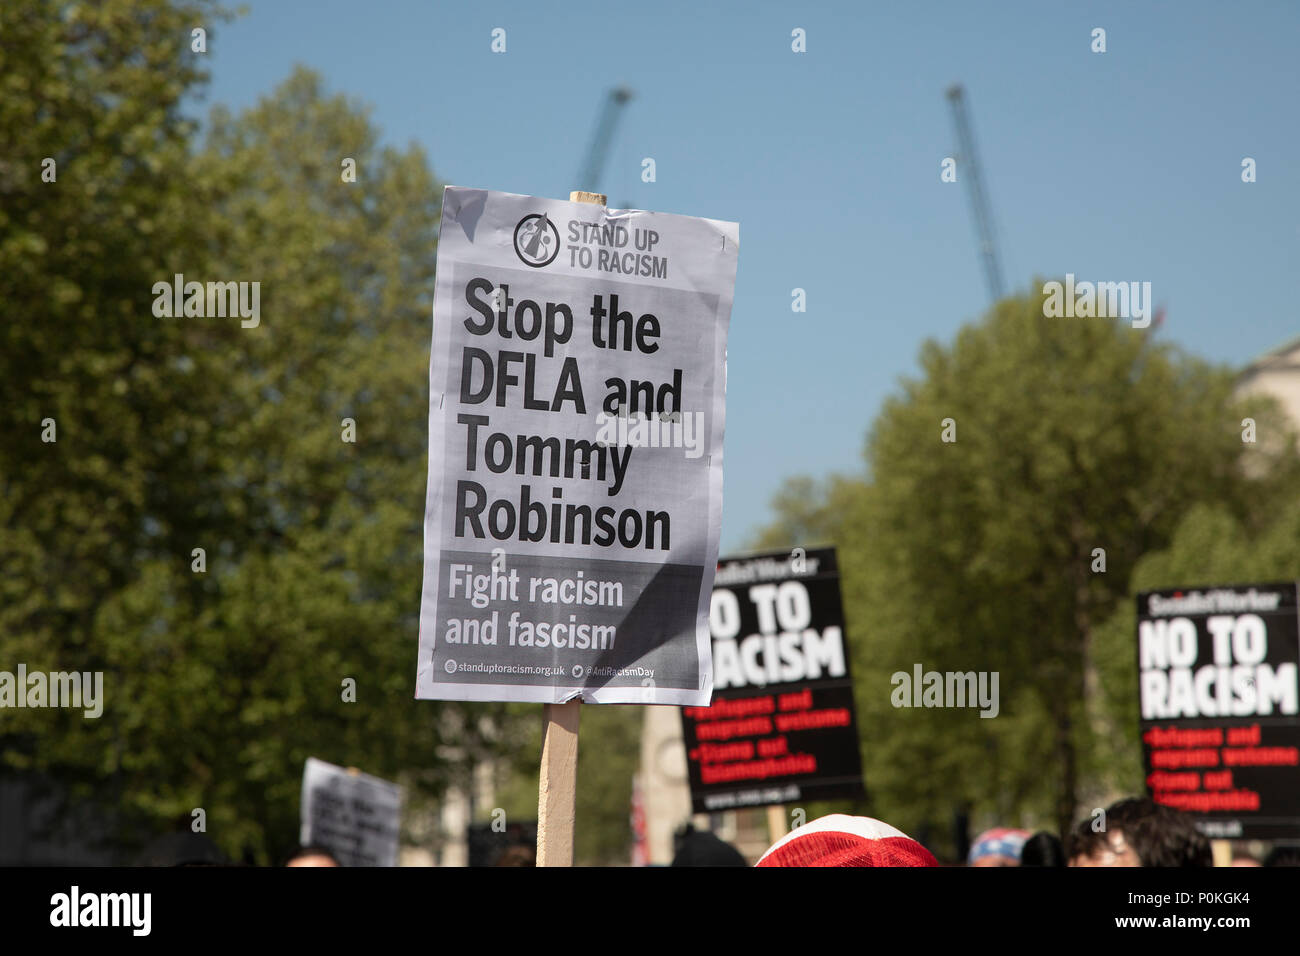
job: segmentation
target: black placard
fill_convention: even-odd
[[[1138,595],[1138,633],[1139,699],[1144,765],[1148,790],[1156,801],[1197,815],[1200,829],[1213,838],[1275,839],[1300,837],[1300,620],[1297,616],[1297,585],[1286,583],[1149,591]]]
[[[694,812],[704,812],[815,800],[860,798],[864,795],[851,675],[834,549],[798,550],[719,560],[709,625],[713,639],[714,693],[712,707],[682,709],[683,733]]]

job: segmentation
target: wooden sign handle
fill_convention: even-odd
[[[576,779],[579,725],[581,701],[577,699],[563,704],[545,704],[543,712],[543,739],[539,780],[539,797],[536,866],[573,866],[573,860],[576,811]]]
[[[769,832],[770,845],[774,844],[788,833],[789,829],[784,805],[769,805],[766,813]]]
[[[576,813],[576,779],[581,699],[575,699],[565,704],[545,704],[543,712],[543,737],[540,769],[536,866],[573,866]],[[569,201],[605,205],[608,199],[604,195],[582,191],[572,191]]]

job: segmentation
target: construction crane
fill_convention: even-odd
[[[612,138],[615,125],[622,108],[633,97],[633,91],[624,85],[610,89],[601,113],[587,153],[586,163],[576,182],[576,188],[592,192],[600,192],[600,182],[609,145]]]
[[[979,252],[991,301],[995,303],[1003,297],[1003,281],[996,248],[992,218],[975,148],[974,139],[967,113],[963,88],[959,83],[948,88],[946,95],[951,105],[958,141],[957,165],[967,183],[976,227]]]

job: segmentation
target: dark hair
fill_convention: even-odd
[[[145,849],[138,860],[138,865],[156,867],[225,865],[228,861],[227,857],[205,834],[192,832],[188,830],[165,834],[152,841]]]
[[[1061,842],[1054,834],[1041,830],[1026,840],[1022,848],[1020,860],[1021,866],[1052,867],[1065,867],[1068,862]]]
[[[671,863],[671,867],[744,867],[748,866],[744,857],[738,850],[709,831],[697,831],[692,824],[688,824],[675,834],[675,854]]]
[[[283,865],[287,865],[298,858],[312,856],[325,856],[341,867],[341,863],[330,849],[321,845],[309,844],[297,846],[285,857]]]
[[[494,865],[498,867],[536,867],[536,846],[521,843],[506,847],[499,855]]]
[[[1093,830],[1091,818],[1081,821],[1070,835],[1067,852],[1070,860],[1080,856],[1092,856],[1100,849],[1108,848],[1108,831],[1119,831],[1137,855],[1143,867],[1212,867],[1213,861],[1209,840],[1196,828],[1190,815],[1156,803],[1148,798],[1130,798],[1115,802],[1105,810],[1105,829],[1099,832]]]
[[[1288,845],[1274,847],[1265,858],[1262,866],[1269,867],[1300,867],[1300,846]]]

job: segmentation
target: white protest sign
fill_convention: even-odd
[[[445,190],[438,254],[430,376],[429,476],[425,523],[425,564],[416,697],[434,699],[707,705],[712,693],[712,665],[708,613],[720,531],[727,333],[738,257],[738,226],[734,223],[452,187]]]
[[[328,848],[343,866],[397,866],[402,791],[399,786],[383,779],[349,770],[314,758],[308,758],[304,770],[300,811],[301,823],[300,842],[304,845],[319,845]]]

